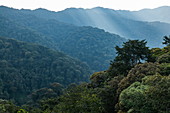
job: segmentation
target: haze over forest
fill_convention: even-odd
[[[29,9],[26,8],[18,9],[6,6],[0,2],[0,90],[0,113],[88,113],[168,113],[170,106],[170,88],[170,22],[170,6],[163,6],[151,9],[144,9],[136,11],[124,10],[115,10],[112,8],[97,7],[91,8],[68,8],[58,11],[51,11],[45,8]]]

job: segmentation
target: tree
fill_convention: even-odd
[[[114,70],[115,70],[120,71],[118,70],[117,69],[117,68],[120,69],[123,73],[130,69],[135,65],[142,62],[142,61],[147,60],[148,60],[148,59],[150,55],[150,51],[148,47],[146,47],[146,43],[148,43],[144,40],[138,41],[140,40],[130,40],[128,41],[123,43],[122,48],[121,48],[118,46],[115,47],[116,51],[117,51],[117,55],[114,61],[111,62],[111,69]],[[119,71],[118,73],[120,73]]]
[[[81,85],[77,86],[73,88],[69,89],[68,90],[64,95],[60,96],[59,100],[59,104],[55,107],[54,111],[58,113],[103,113],[103,109],[104,110],[102,105],[103,105],[100,98],[99,99],[98,95],[93,92],[93,89],[89,89],[85,87],[87,86]]]
[[[121,111],[124,111],[128,113],[169,113],[170,101],[170,94],[169,96],[170,88],[169,90],[170,82],[170,76],[167,76],[155,75],[153,76],[148,76],[144,78],[143,78],[141,82],[136,82],[129,86],[129,87],[122,91],[119,97],[119,104]]]
[[[170,36],[168,37],[169,36],[164,36],[163,38],[164,42],[161,43],[164,44],[168,46],[170,46]]]
[[[123,43],[122,47],[123,46],[122,48],[121,48],[117,46],[115,48],[117,52],[118,55],[117,56],[115,60],[115,61],[122,62],[130,66],[134,66],[136,64],[141,62],[141,60],[146,60],[148,58],[149,54],[149,49],[150,48],[146,47],[146,43],[148,43],[144,40],[138,41],[140,40],[130,40],[127,42]]]

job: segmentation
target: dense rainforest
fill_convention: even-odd
[[[121,47],[117,46],[115,48],[117,52],[117,57],[110,63],[110,67],[106,71],[96,72],[90,76],[90,83],[83,83],[79,85],[74,84],[70,84],[65,90],[61,88],[58,95],[52,95],[51,90],[53,90],[51,86],[34,91],[31,95],[31,100],[32,102],[24,104],[23,106],[17,106],[11,102],[6,100],[0,100],[0,109],[7,113],[71,113],[169,113],[170,103],[169,104],[170,98],[169,91],[170,81],[170,37],[165,36],[163,44],[166,44],[167,46],[163,48],[155,48],[149,49],[146,45],[147,42],[144,40],[131,40],[124,42]],[[54,86],[58,86],[57,82]]]
[[[3,38],[1,36],[0,41],[0,94],[0,98],[3,99],[7,99],[12,100],[16,103],[18,104],[22,104],[28,101],[29,98],[27,98],[32,92],[36,90],[40,90],[42,88],[46,88],[47,86],[52,87],[53,90],[50,91],[51,95],[56,93],[55,90],[57,91],[58,90],[62,87],[64,87],[72,83],[76,83],[77,84],[81,82],[89,81],[89,75],[91,72],[90,68],[85,64],[64,54],[60,52],[55,51],[42,46],[16,41],[18,40]]]
[[[22,9],[19,10],[3,6],[0,6],[0,113],[170,113],[170,55],[170,36],[164,36],[162,41],[162,36],[169,33],[170,24],[164,22],[169,22],[169,18],[164,19],[157,16],[157,20],[162,22],[155,22],[151,21],[153,19],[144,14],[151,13],[146,10],[137,12],[123,11],[118,11],[99,7],[91,9],[81,9],[71,8],[58,12],[54,12],[43,9],[30,10]],[[143,21],[142,18],[136,18],[136,16],[146,17]],[[162,8],[154,9],[155,10],[166,10]],[[170,9],[165,7],[167,11]]]

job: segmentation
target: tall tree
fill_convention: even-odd
[[[121,48],[117,46],[115,48],[117,52],[117,56],[115,60],[115,61],[122,62],[130,66],[134,66],[136,64],[141,62],[141,60],[147,60],[149,53],[149,49],[150,48],[146,47],[146,43],[148,43],[144,40],[138,41],[140,40],[130,40],[122,44],[123,47]]]
[[[163,38],[164,42],[161,43],[164,44],[168,46],[170,46],[170,36],[168,37],[169,36],[164,36]]]
[[[111,62],[111,67],[110,69],[118,71],[121,69],[121,72],[123,72],[123,74],[127,72],[127,70],[131,69],[133,66],[139,63],[140,63],[145,60],[149,60],[148,59],[150,55],[150,51],[148,47],[146,47],[146,43],[148,43],[144,40],[138,41],[140,40],[130,40],[128,41],[123,43],[122,48],[118,46],[115,47],[116,51],[117,51],[117,55],[114,61]],[[119,71],[118,74],[120,74]],[[122,71],[123,70],[125,71]]]

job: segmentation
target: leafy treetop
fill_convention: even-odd
[[[140,40],[130,40],[128,41],[123,43],[122,48],[118,46],[115,47],[116,51],[117,51],[117,55],[114,61],[111,62],[111,66],[110,68],[112,72],[115,71],[117,71],[113,73],[122,74],[127,74],[128,69],[129,70],[135,65],[142,62],[142,61],[147,60],[149,59],[150,53],[149,47],[146,47],[146,43],[148,43],[144,40],[138,41]],[[122,73],[116,73],[118,72],[124,72]],[[125,71],[122,71],[123,70]]]
[[[170,46],[170,36],[168,37],[169,36],[164,36],[163,38],[164,42],[161,43],[164,44],[168,46]]]
[[[115,61],[122,62],[130,66],[134,66],[136,64],[141,62],[141,60],[146,60],[148,57],[149,53],[149,49],[150,48],[146,47],[146,43],[148,43],[144,40],[138,41],[140,40],[130,40],[128,41],[123,43],[122,47],[123,46],[122,48],[121,48],[117,46],[115,48],[117,52],[118,56],[116,57]]]

